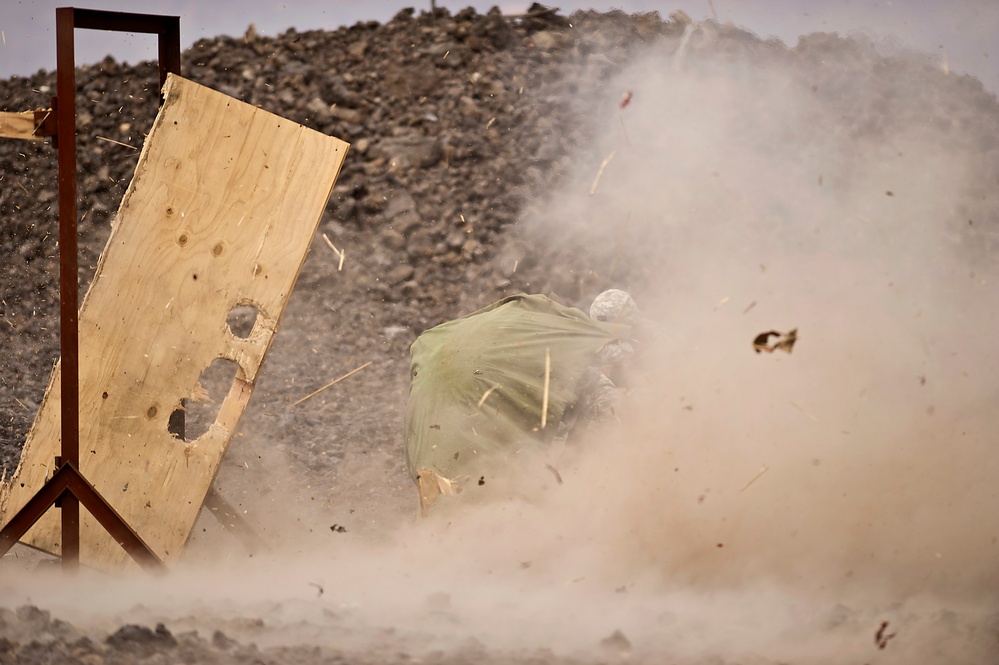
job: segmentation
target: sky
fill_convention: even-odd
[[[953,0],[945,3],[934,0],[673,0],[667,3],[653,0],[565,0],[550,3],[566,14],[578,9],[621,10],[631,13],[657,10],[665,17],[679,8],[696,20],[712,18],[742,27],[764,38],[774,35],[792,47],[801,35],[814,32],[863,33],[893,48],[913,49],[934,55],[954,73],[975,75],[992,93],[999,93],[999,3],[995,0]],[[387,21],[402,8],[428,9],[429,0],[301,0],[296,2],[273,0],[243,0],[239,2],[205,2],[201,0],[93,0],[77,5],[85,8],[181,16],[182,47],[186,48],[201,38],[244,34],[251,22],[262,35],[277,35],[292,26],[298,30],[331,29],[368,20]],[[0,20],[0,78],[30,75],[41,69],[55,69],[55,7],[68,5],[66,0],[4,0]],[[76,55],[78,64],[95,63],[109,53],[117,60],[132,63],[155,58],[155,37],[79,30],[76,37]],[[469,5],[483,13],[496,4],[508,14],[524,12],[531,2],[525,1],[436,0],[438,5],[455,12]]]

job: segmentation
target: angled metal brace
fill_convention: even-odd
[[[166,567],[141,538],[130,528],[116,511],[80,473],[74,464],[65,461],[44,486],[32,497],[0,532],[0,556],[7,552],[42,516],[54,504],[59,503],[65,512],[68,497],[72,495],[77,501],[77,525],[76,536],[79,537],[78,509],[81,502],[85,507],[140,566],[152,572],[164,572]],[[66,544],[64,532],[64,549]]]

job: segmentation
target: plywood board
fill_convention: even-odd
[[[44,137],[38,134],[36,128],[35,111],[15,112],[6,112],[0,111],[0,138],[9,138],[33,140],[42,140]]]
[[[82,473],[164,561],[176,560],[185,544],[247,401],[344,159],[348,144],[176,76],[167,78],[164,102],[146,142],[80,314],[80,453]],[[13,516],[53,472],[60,439],[60,379],[57,367],[25,446],[21,463],[6,488],[0,488],[0,512],[5,520]],[[236,376],[214,422],[201,437],[187,443],[168,432],[168,419],[184,400],[198,399],[200,374],[220,357],[238,364]],[[82,511],[81,563],[107,570],[121,569],[131,560],[90,515]],[[51,510],[22,539],[26,544],[58,555],[60,548],[58,510]],[[243,305],[255,306],[258,314],[250,334],[237,338],[226,322],[232,308]]]

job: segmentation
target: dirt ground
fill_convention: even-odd
[[[960,347],[980,349],[976,362],[954,359],[895,365],[881,374],[862,350],[870,340],[844,318],[815,315],[819,302],[830,309],[847,290],[873,300],[863,320],[874,329],[903,305],[948,317],[919,320],[907,309],[904,326],[921,326],[922,352],[957,330],[994,324],[989,303],[999,234],[999,102],[974,79],[946,74],[928,56],[885,51],[861,38],[813,34],[794,47],[684,15],[404,13],[387,23],[329,31],[202,40],[184,54],[184,75],[353,145],[216,485],[271,546],[250,552],[208,514],[197,522],[183,563],[165,579],[61,576],[47,556],[17,547],[0,565],[0,663],[991,662],[999,655],[999,607],[981,596],[996,577],[997,513],[970,486],[983,486],[981,457],[955,453],[947,463],[954,485],[941,485],[962,515],[975,515],[967,530],[925,508],[847,520],[934,484],[938,445],[912,466],[914,482],[892,490],[890,454],[868,448],[844,458],[840,439],[823,449],[746,457],[726,501],[743,499],[778,476],[776,459],[832,474],[818,484],[790,483],[741,517],[676,510],[683,522],[649,528],[677,491],[694,508],[713,505],[724,471],[744,451],[717,453],[708,465],[672,443],[668,459],[635,441],[810,440],[798,421],[837,423],[821,436],[888,431],[856,407],[866,398],[894,405],[898,423],[933,441],[994,442],[987,405],[995,389],[987,379],[970,386],[976,370],[996,367],[980,336]],[[630,290],[665,331],[634,429],[605,433],[636,467],[599,455],[566,462],[562,472],[601,490],[560,495],[549,478],[538,502],[505,499],[472,514],[452,511],[423,523],[401,448],[411,343],[427,328],[519,291],[544,293],[583,308],[598,291],[611,286]],[[50,145],[0,143],[0,470],[13,471],[58,352],[55,160]],[[155,112],[154,67],[109,59],[79,71],[81,284],[86,287]],[[761,380],[741,364],[754,358],[750,341],[768,327],[802,325],[801,352],[768,365],[779,370]],[[55,75],[46,72],[0,82],[0,106],[7,111],[47,106]],[[809,344],[862,337],[828,380],[794,377]],[[810,493],[857,482],[833,512],[793,512]],[[939,271],[969,280],[959,288],[979,307],[973,310],[921,277]],[[870,374],[872,385],[824,395],[825,411],[803,406],[810,391]],[[708,564],[741,538],[752,545],[744,566]],[[933,211],[932,253],[908,243]],[[927,155],[940,160],[924,183],[908,165]],[[677,490],[666,479],[688,463],[703,468]],[[847,535],[801,544],[817,523]],[[369,362],[353,377],[294,406],[304,395]],[[758,168],[744,156],[778,154],[781,165]],[[694,322],[735,310],[723,327]],[[346,251],[342,270],[324,235]],[[895,255],[914,255],[915,265],[895,268]],[[919,385],[942,391],[929,406]],[[742,345],[736,362],[718,349]]]

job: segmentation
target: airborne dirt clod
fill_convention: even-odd
[[[987,662],[999,654],[999,608],[987,590],[999,583],[999,514],[994,489],[999,307],[994,294],[999,261],[999,102],[977,80],[944,72],[929,56],[898,52],[865,38],[815,34],[790,47],[727,25],[652,14],[546,13],[518,19],[441,10],[434,16],[406,10],[384,25],[201,40],[183,54],[185,77],[350,143],[352,147],[216,485],[268,542],[252,556],[210,517],[199,518],[184,563],[163,581],[136,574],[114,579],[87,572],[72,582],[56,576],[45,559],[19,548],[0,563],[0,663],[249,662],[757,662]],[[539,464],[536,494],[505,496],[489,478],[473,510],[446,509],[422,523],[401,440],[412,341],[425,329],[516,292],[542,293],[582,309],[610,286],[630,290],[655,329],[627,414],[583,451]],[[56,159],[51,145],[4,140],[0,153],[0,469],[13,472],[59,351]],[[156,110],[156,68],[107,60],[77,70],[81,289],[87,287]],[[16,111],[50,106],[55,75],[0,80],[0,108]],[[793,354],[754,354],[751,341],[762,330],[801,330]],[[303,401],[337,377],[357,373]]]

